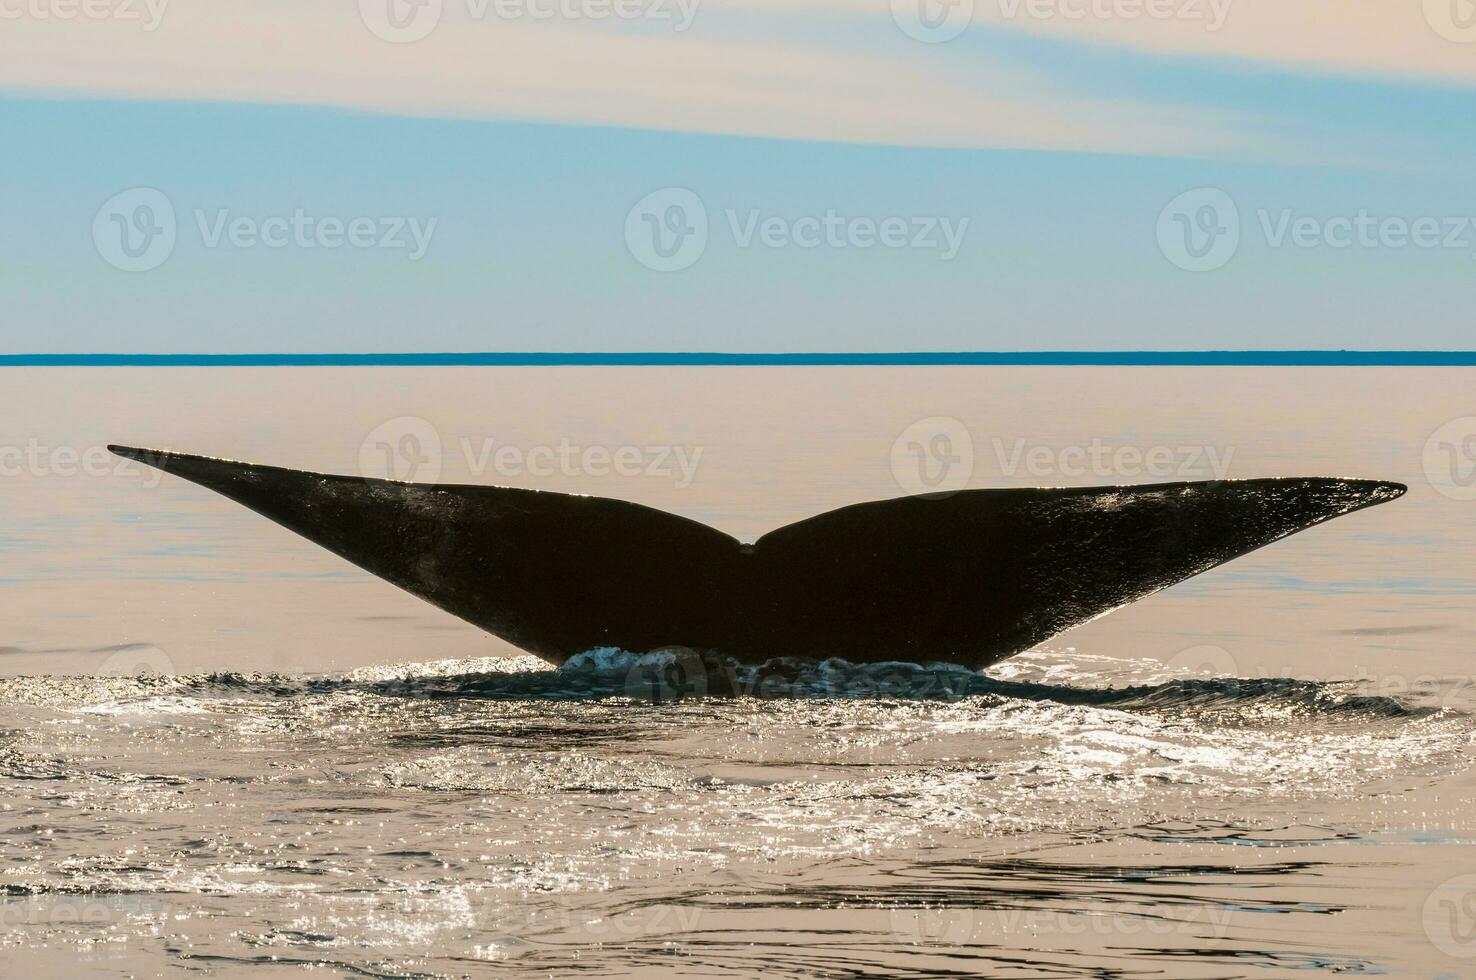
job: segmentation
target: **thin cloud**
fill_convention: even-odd
[[[1044,68],[1004,69],[952,44],[930,44],[908,38],[884,5],[870,12],[862,42],[840,49],[813,22],[779,31],[772,0],[738,0],[678,33],[674,21],[606,22],[472,18],[467,0],[429,0],[441,12],[432,32],[411,44],[378,37],[360,10],[388,0],[325,4],[196,0],[154,7],[158,20],[150,30],[131,20],[8,20],[0,34],[0,87],[130,99],[199,99],[334,106],[394,114],[508,119],[811,140],[945,147],[1002,147],[1170,156],[1251,158],[1326,163],[1313,133],[1300,144],[1281,135],[1275,121],[1226,109],[1098,97],[1051,76]],[[1138,24],[1127,39],[1124,26],[1063,21],[1029,28],[1177,51],[1194,47],[1180,26],[1159,37]],[[842,27],[859,16],[854,5],[814,0],[811,13]],[[1220,36],[1239,40],[1256,33],[1250,12],[1231,9]],[[975,0],[971,24],[990,23],[1008,0]],[[1293,45],[1284,38],[1261,43],[1262,48]],[[677,0],[664,0],[677,19]]]
[[[1280,69],[1358,77],[1379,76],[1470,85],[1476,82],[1476,19],[1465,0],[1293,0],[963,0],[894,0],[902,4],[928,3],[937,15],[950,10],[974,27],[990,27],[1150,53],[1242,60]],[[849,0],[742,0],[746,7],[775,13],[803,8],[832,15],[867,16],[868,6]]]

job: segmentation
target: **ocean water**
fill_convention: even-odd
[[[0,536],[0,959],[14,975],[670,976],[1147,978],[1469,975],[1476,958],[1473,583],[1476,411],[1471,372],[1410,370],[1104,369],[141,370],[12,370],[0,399],[0,466],[6,505]],[[784,661],[755,670],[680,655],[592,651],[554,670],[198,488],[96,455],[113,441],[339,472],[414,468],[416,478],[504,484],[623,497],[700,519],[744,538],[847,502],[897,495],[941,474],[970,486],[1082,485],[1228,476],[1335,475],[1403,480],[1407,497],[1292,537],[980,672],[902,664]],[[622,476],[582,451],[593,446],[641,459]]]

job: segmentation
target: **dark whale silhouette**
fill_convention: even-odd
[[[625,501],[504,487],[418,484],[313,473],[183,454],[112,446],[110,450],[216,491],[468,622],[554,663],[602,646],[641,652],[680,646],[756,664],[782,656],[952,663],[980,669],[1075,626],[1312,525],[1401,496],[1404,485],[1379,481],[1319,478],[1274,479],[1065,489],[974,490],[855,504],[777,529],[749,545],[694,521]]]

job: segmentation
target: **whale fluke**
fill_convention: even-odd
[[[852,661],[908,660],[985,667],[1070,628],[1300,530],[1400,496],[1407,488],[1392,482],[1322,478],[1271,479],[1090,488],[973,490],[855,504],[780,528],[747,545],[704,524],[620,500],[502,487],[417,484],[315,473],[115,445],[110,450],[212,489],[486,631],[555,663],[596,647],[617,647],[637,653],[676,645],[759,663],[780,656],[843,657]]]

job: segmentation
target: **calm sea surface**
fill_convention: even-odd
[[[1476,372],[1454,369],[287,369],[7,369],[0,383],[0,960],[8,976],[126,975],[607,976],[1198,978],[1384,975],[1453,980],[1476,971],[1476,779],[1471,762],[1476,712]],[[325,471],[528,487],[626,498],[704,521],[745,539],[836,506],[939,486],[1004,487],[1327,474],[1403,481],[1407,497],[1300,534],[1067,634],[983,673],[889,665],[788,663],[742,679],[749,697],[714,699],[662,685],[659,659],[596,651],[556,671],[205,490],[104,455],[110,441]]]

